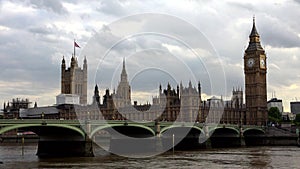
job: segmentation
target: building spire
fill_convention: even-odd
[[[87,64],[87,60],[85,55],[84,58],[84,64]]]
[[[62,64],[65,64],[65,59],[63,55]]]
[[[251,32],[249,36],[250,39],[249,44],[246,50],[246,52],[252,51],[256,51],[258,50],[262,51],[263,49],[260,43],[260,37],[257,31],[255,23],[255,17],[253,17],[253,26]]]
[[[255,22],[255,16],[253,16],[253,25],[252,30],[249,37],[251,38],[252,37],[259,37],[259,35],[256,29]]]
[[[94,90],[93,103],[93,104],[97,104],[95,103],[100,104],[100,98],[98,86],[96,83]]]
[[[64,56],[63,57],[61,66],[62,70],[65,70],[66,66]]]
[[[123,68],[125,71],[125,58],[123,58]]]
[[[121,81],[127,81],[127,75],[125,65],[125,58],[123,58],[123,64],[121,76]]]
[[[84,70],[87,70],[87,61],[86,56],[84,56],[83,67]]]

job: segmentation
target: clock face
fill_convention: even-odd
[[[254,63],[254,60],[255,59],[252,58],[248,59],[247,64],[247,65],[249,68],[253,67]]]
[[[266,67],[265,57],[266,56],[262,55],[260,57],[260,68],[265,69]]]
[[[265,62],[263,58],[262,60],[261,58],[260,63],[261,68],[265,68]]]

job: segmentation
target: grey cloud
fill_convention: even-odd
[[[97,8],[97,10],[103,13],[110,15],[117,16],[121,16],[126,14],[127,13],[125,8],[121,5],[122,2],[118,0],[103,0],[102,2],[101,0],[100,7]]]
[[[186,57],[179,53],[175,56],[169,55],[173,53],[161,44],[173,45],[179,48],[188,48],[190,47],[172,37],[174,34],[181,38],[186,38],[187,42],[183,39],[184,42],[190,44],[196,48],[207,49],[210,54],[214,55],[213,50],[207,41],[203,40],[204,37],[200,34],[200,39],[197,29],[193,28],[191,32],[188,25],[183,25],[174,21],[170,24],[161,24],[164,23],[169,23],[164,17],[156,18],[151,18],[153,22],[151,23],[146,22],[147,20],[139,20],[139,18],[133,17],[126,21],[126,19],[119,24],[115,23],[117,25],[104,26],[101,32],[95,37],[93,42],[88,42],[92,45],[98,44],[100,46],[95,48],[95,45],[92,50],[98,49],[95,52],[100,54],[105,52],[107,48],[119,41],[121,37],[115,36],[111,30],[115,30],[116,26],[119,30],[123,30],[124,23],[127,27],[129,23],[140,23],[140,21],[144,22],[143,27],[135,32],[133,33],[142,33],[137,36],[133,36],[118,44],[113,49],[109,49],[109,55],[104,60],[111,65],[120,65],[122,57],[129,57],[127,63],[131,62],[131,66],[127,66],[129,77],[134,75],[138,70],[133,68],[144,68],[151,67],[158,68],[162,67],[166,71],[179,81],[197,80],[201,80],[203,83],[203,89],[210,93],[212,87],[215,88],[214,92],[218,93],[222,93],[222,87],[216,87],[216,82],[220,82],[217,84],[225,85],[225,83],[222,70],[220,70],[219,64],[214,58],[215,56],[211,58],[207,57],[202,59],[202,61],[193,59],[190,61],[186,61]],[[111,78],[113,73],[117,66],[113,66],[115,69],[108,67],[105,65],[100,65],[100,69],[102,69],[98,75],[97,73],[97,80],[110,87]],[[165,82],[165,79],[161,76],[151,76],[156,83],[155,88],[159,82]],[[192,74],[187,75],[182,72],[177,72],[185,69],[185,67],[189,68]],[[142,32],[151,32],[151,30],[158,33],[163,33],[161,34],[148,34]],[[118,73],[115,80],[116,82],[112,87],[116,87],[119,77]],[[134,85],[139,89],[145,84],[142,83]],[[185,61],[178,62],[178,57]],[[207,70],[210,73],[211,77],[207,74]],[[133,57],[129,55],[135,53]],[[182,23],[182,19],[178,21]],[[215,83],[213,87],[211,83]],[[102,52],[99,49],[105,50]],[[216,73],[221,71],[221,74]]]
[[[269,45],[275,47],[285,47],[289,48],[294,47],[299,47],[300,45],[300,39],[295,31],[289,27],[285,25],[280,21],[276,21],[269,19],[271,20],[263,20],[265,21],[259,24],[259,29],[263,32],[264,32],[261,36],[263,42],[265,42],[265,45]]]
[[[32,20],[32,18],[26,15],[7,15],[3,14],[5,15],[0,16],[0,24],[8,27],[22,30],[28,26],[32,25],[33,23],[37,22],[36,20]]]
[[[66,14],[68,13],[66,9],[63,6],[60,0],[30,0],[30,3],[33,7],[38,8],[49,10],[59,14]]]
[[[257,17],[257,27],[261,37],[262,45],[269,45],[282,48],[299,47],[299,39],[297,35],[299,26],[297,19],[300,13],[293,8],[288,11],[273,7],[263,10],[261,6],[241,3],[231,3],[225,4],[219,1],[217,6],[212,2],[205,5],[199,5],[197,11],[176,8],[172,8],[166,4],[159,2],[135,1],[135,3],[120,1],[102,1],[99,7],[90,5],[86,13],[80,13],[86,11],[73,11],[72,16],[79,16],[83,26],[83,31],[97,29],[88,22],[95,21],[109,22],[125,15],[143,12],[155,12],[166,13],[186,19],[205,32],[212,42],[216,44],[217,51],[222,55],[222,59],[227,58],[224,67],[226,75],[227,92],[229,96],[233,86],[242,86],[244,81],[243,69],[235,65],[243,62],[243,46],[247,45],[252,24],[250,22],[254,11],[258,12]],[[68,16],[57,16],[68,12],[63,5],[64,2],[73,3],[73,1],[69,0],[60,2],[56,1],[30,1],[30,5],[37,9],[35,15],[27,14],[20,15],[15,13],[0,13],[0,25],[12,28],[13,32],[1,32],[0,45],[0,58],[6,62],[0,62],[1,72],[1,79],[16,84],[16,80],[25,81],[34,81],[36,92],[23,86],[22,91],[7,89],[11,93],[29,95],[34,94],[38,95],[44,90],[59,89],[60,71],[60,63],[53,63],[53,54],[58,55],[59,60],[64,54],[68,64],[72,51],[72,41],[75,32],[65,32],[54,27],[48,29],[44,26],[63,19],[75,19]],[[85,47],[77,50],[83,52],[78,61],[82,64],[82,56],[86,54],[88,60],[89,78],[89,90],[93,89],[95,81],[103,88],[110,87],[113,73],[122,62],[122,57],[126,57],[136,51],[139,57],[130,56],[127,61],[127,69],[129,77],[133,80],[132,91],[150,91],[157,88],[160,81],[165,88],[167,81],[173,81],[158,73],[145,73],[145,77],[141,74],[133,78],[135,71],[134,67],[143,66],[150,64],[163,64],[169,67],[175,66],[175,69],[180,69],[179,64],[175,64],[171,58],[166,58],[168,51],[161,43],[183,47],[182,45],[172,39],[146,35],[132,38],[134,41],[124,40],[111,51],[110,57],[105,59],[99,67],[100,71],[94,80],[97,65],[107,49],[120,39],[113,28],[103,26],[108,29],[101,34],[95,36],[97,43],[93,44],[93,51],[89,53],[84,53]],[[153,31],[161,30],[165,32],[175,33],[187,38],[192,47],[204,47],[205,41],[198,43],[200,36],[196,30],[186,29],[180,23],[164,24],[169,22],[164,18],[159,18],[150,23],[145,23],[143,19],[137,18],[128,23],[125,29],[129,29],[136,24],[141,27],[142,31]],[[289,72],[299,72],[299,62],[281,58],[286,55],[286,51],[276,55],[267,50],[268,61],[275,63],[281,67],[281,72],[268,68],[268,75],[269,85],[285,86],[295,82],[295,74]],[[211,91],[211,86],[209,76],[202,65],[190,59],[187,64],[195,74],[197,80],[201,80],[203,92]],[[212,58],[208,58],[206,65],[212,72],[220,66]],[[184,79],[183,83],[187,84],[186,80],[191,77],[183,77],[180,73],[178,77]],[[81,42],[86,42],[89,36],[79,38]],[[141,52],[148,48],[161,49]],[[249,17],[249,23],[245,23],[245,17]],[[116,72],[116,78],[118,81],[120,72]],[[221,73],[214,78],[221,78]],[[144,81],[150,82],[146,84],[140,83]],[[89,91],[89,99],[93,93]],[[165,57],[163,62],[159,57]],[[42,10],[52,11],[46,13]],[[120,31],[124,30],[116,26]],[[126,2],[126,8],[123,7]],[[176,83],[171,85],[175,87]]]
[[[295,2],[300,4],[300,0],[294,0]]]
[[[294,53],[286,52],[280,52],[270,51],[267,55],[268,59],[268,63],[274,63],[280,67],[280,69],[275,68],[270,66],[268,66],[268,79],[269,83],[273,86],[288,86],[294,83],[296,79],[298,79],[300,60],[299,55],[297,55],[297,54],[299,50],[298,50]],[[294,55],[299,59],[295,60],[293,59]]]
[[[28,30],[33,33],[40,34],[47,34],[45,35],[52,33],[52,31],[45,27],[29,27]]]
[[[53,48],[49,48],[48,44],[38,41],[32,36],[28,33],[21,32],[17,32],[13,35],[15,36],[5,37],[2,36],[2,38],[4,45],[0,47],[0,53],[1,59],[6,61],[0,63],[0,67],[2,68],[1,75],[1,79],[9,82],[14,83],[14,81],[30,81],[44,89],[52,89],[59,86],[57,81],[59,76],[59,65],[52,64],[51,56],[54,52]],[[13,44],[17,45],[7,45],[5,44],[10,41]]]
[[[228,2],[229,7],[230,6],[233,6],[239,8],[245,9],[251,11],[251,12],[255,10],[255,7],[250,3],[246,3],[232,2]]]

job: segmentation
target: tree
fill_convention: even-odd
[[[296,114],[295,122],[296,122],[300,123],[300,114]]]
[[[278,108],[276,107],[271,107],[268,112],[269,120],[273,122],[280,122],[282,120],[282,116]]]
[[[293,121],[295,125],[296,124],[298,126],[300,126],[300,114],[296,114],[295,120]]]

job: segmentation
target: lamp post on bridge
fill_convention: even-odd
[[[155,135],[159,137],[160,137],[160,124],[158,119],[156,119],[155,122]]]

